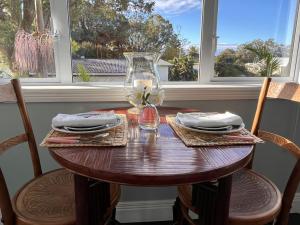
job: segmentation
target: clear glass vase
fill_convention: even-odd
[[[160,119],[158,111],[155,105],[151,104],[148,104],[141,108],[138,119],[139,127],[144,130],[147,130],[154,131],[158,129],[160,123]]]
[[[141,109],[143,104],[142,95],[145,88],[147,88],[147,92],[151,94],[149,98],[149,103],[156,105],[161,105],[163,101],[164,97],[164,93],[160,86],[160,79],[157,67],[157,63],[161,55],[157,53],[141,52],[129,52],[124,54],[125,58],[126,56],[128,66],[127,69],[127,75],[125,80],[124,85],[125,90],[128,101],[134,106],[139,109]]]

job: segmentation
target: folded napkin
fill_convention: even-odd
[[[59,114],[52,119],[52,125],[55,127],[63,127],[67,126],[72,127],[87,127],[104,125],[117,123],[118,119],[117,115],[112,111],[108,112],[92,112],[76,114]]]
[[[176,119],[182,124],[188,127],[197,127],[210,128],[214,128],[228,126],[240,126],[243,122],[242,118],[240,116],[233,114],[229,112],[221,113],[204,113],[196,112],[194,113],[178,113]]]

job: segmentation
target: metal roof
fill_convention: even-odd
[[[78,72],[78,65],[81,64],[84,66],[88,73],[93,74],[106,75],[104,74],[111,75],[119,75],[126,74],[127,70],[127,61],[124,59],[73,59],[72,62],[72,69],[73,73],[77,74]],[[160,66],[170,66],[173,65],[163,60],[160,60],[158,64]]]

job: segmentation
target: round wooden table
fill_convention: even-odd
[[[188,147],[180,140],[170,126],[166,122],[165,115],[179,112],[189,112],[194,110],[188,109],[170,108],[160,107],[159,111],[161,118],[161,123],[157,133],[144,131],[139,128],[137,122],[137,115],[128,113],[128,109],[114,109],[116,113],[127,114],[128,124],[129,128],[128,135],[128,143],[126,147],[86,147],[50,148],[51,156],[62,166],[72,171],[75,175],[75,187],[76,205],[77,225],[86,225],[89,217],[94,216],[85,211],[85,215],[81,212],[85,206],[83,203],[88,201],[88,192],[87,187],[91,179],[94,180],[102,181],[102,192],[109,193],[109,183],[115,183],[138,186],[170,186],[174,185],[198,183],[214,180],[219,180],[219,184],[223,191],[220,199],[223,209],[219,216],[224,218],[222,224],[226,224],[228,214],[231,186],[231,174],[239,170],[247,165],[251,158],[253,149],[253,145],[196,148]]]

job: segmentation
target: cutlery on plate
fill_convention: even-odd
[[[68,144],[78,144],[80,142],[79,139],[70,139],[62,137],[49,137],[48,139],[47,137],[47,142],[52,143]]]
[[[79,141],[94,141],[94,139],[99,138],[103,138],[109,136],[109,133],[103,133],[90,137],[86,137],[84,138],[79,136],[75,136],[59,137],[51,137],[47,138],[47,142],[54,143],[71,144],[76,144],[81,142]]]

